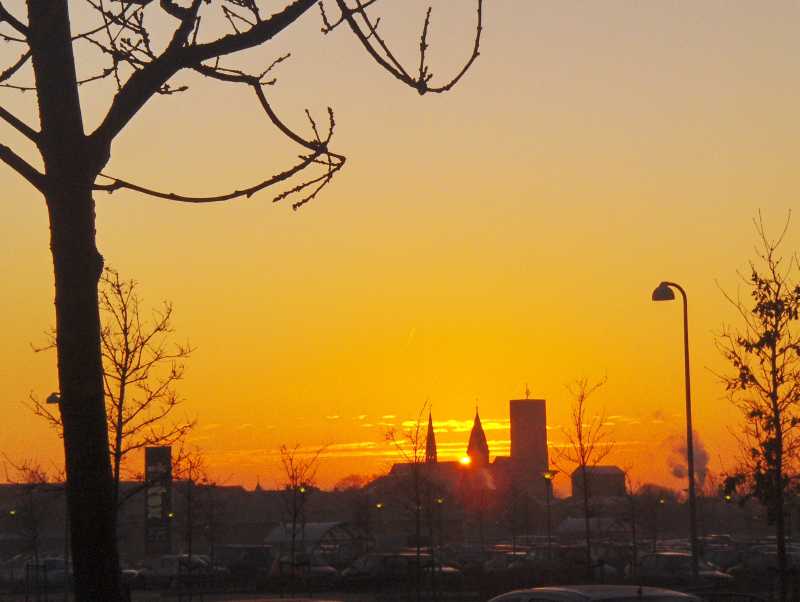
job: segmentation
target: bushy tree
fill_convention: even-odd
[[[797,280],[798,264],[797,255],[781,256],[779,249],[788,229],[789,221],[779,237],[769,238],[760,215],[754,222],[758,238],[757,258],[750,263],[749,274],[742,277],[750,293],[749,302],[738,296],[725,295],[737,310],[740,319],[738,327],[725,327],[717,339],[717,346],[731,365],[731,371],[721,376],[731,400],[742,413],[743,426],[739,440],[742,451],[742,469],[727,480],[728,492],[739,488],[761,501],[767,508],[769,520],[775,527],[782,600],[786,598],[788,584],[785,517],[787,497],[792,486],[791,477],[797,472],[800,447],[800,296],[800,285]]]

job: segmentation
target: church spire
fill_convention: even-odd
[[[481,467],[486,467],[489,463],[489,452],[487,440],[481,423],[477,406],[473,425],[468,444],[467,455],[470,457],[472,466]]]
[[[432,416],[431,412],[429,412],[428,428],[426,438],[425,463],[437,463],[437,448],[434,429],[433,427]]]

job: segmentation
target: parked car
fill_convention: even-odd
[[[0,563],[0,584],[6,584],[11,585],[24,582],[25,574],[25,567],[31,560],[30,556],[25,554],[18,554]]]
[[[269,580],[279,586],[285,585],[290,580],[298,580],[316,589],[327,589],[332,587],[339,581],[339,573],[335,568],[317,556],[304,554],[296,554],[294,561],[288,556],[283,556],[275,559],[269,572]]]
[[[25,564],[24,572],[21,576],[27,587],[32,587],[38,589],[57,588],[61,588],[72,580],[72,568],[70,563],[67,563],[63,557],[52,556],[50,557],[39,558],[38,563],[31,560]]]
[[[706,546],[703,555],[704,559],[720,569],[726,572],[732,567],[741,563],[742,559],[742,551],[732,545],[713,545]]]
[[[122,584],[132,589],[144,589],[146,586],[146,580],[144,572],[140,569],[131,567],[122,567],[120,573]]]
[[[233,581],[260,589],[266,586],[270,571],[275,560],[274,552],[271,546],[265,545],[230,544],[214,546],[214,562],[223,567],[227,568]]]
[[[165,555],[145,562],[136,575],[137,586],[148,588],[171,587],[180,585],[185,586],[193,586],[213,583],[219,573],[209,563],[207,559],[194,555],[179,554],[181,555]]]
[[[388,553],[370,553],[362,556],[355,560],[352,565],[342,572],[342,585],[349,588],[368,587],[387,587],[404,584],[408,585],[414,583],[417,564],[417,554],[413,551]],[[459,582],[462,576],[461,572],[458,568],[437,562],[434,564],[431,554],[426,552],[419,555],[419,562],[421,578],[427,582],[433,575],[440,585],[447,587],[452,586]]]
[[[684,552],[657,552],[659,553],[645,555],[640,560],[636,576],[640,583],[648,585],[671,587],[692,584],[699,588],[710,589],[723,589],[730,588],[733,582],[732,576],[719,570],[715,567],[702,559],[698,559],[698,577],[699,583],[693,584],[692,563],[691,554]]]
[[[763,583],[777,579],[778,567],[777,548],[776,544],[764,544],[751,547],[742,553],[740,561],[729,569],[731,575],[740,580],[745,579]],[[790,570],[800,569],[800,550],[795,546],[787,545],[787,565]]]
[[[488,602],[577,602],[597,600],[604,600],[608,602],[621,602],[641,600],[648,600],[652,602],[701,602],[701,598],[692,595],[670,590],[652,587],[621,585],[580,585],[572,586],[544,587],[512,591],[493,598]]]

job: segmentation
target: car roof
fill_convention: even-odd
[[[574,600],[579,595],[581,599],[590,600],[600,600],[617,599],[621,596],[627,596],[632,599],[647,598],[661,598],[668,596],[690,600],[700,600],[692,595],[665,589],[653,587],[643,587],[632,585],[577,585],[575,586],[561,586],[545,587],[517,590],[507,594],[547,594],[555,599],[560,597],[566,600]]]

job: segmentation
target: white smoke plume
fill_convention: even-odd
[[[678,478],[686,478],[688,473],[687,462],[687,449],[685,436],[679,435],[672,435],[665,440],[664,444],[667,449],[667,463],[672,475]],[[695,468],[695,477],[698,488],[702,488],[705,482],[708,472],[709,455],[697,431],[693,431],[694,462]]]

